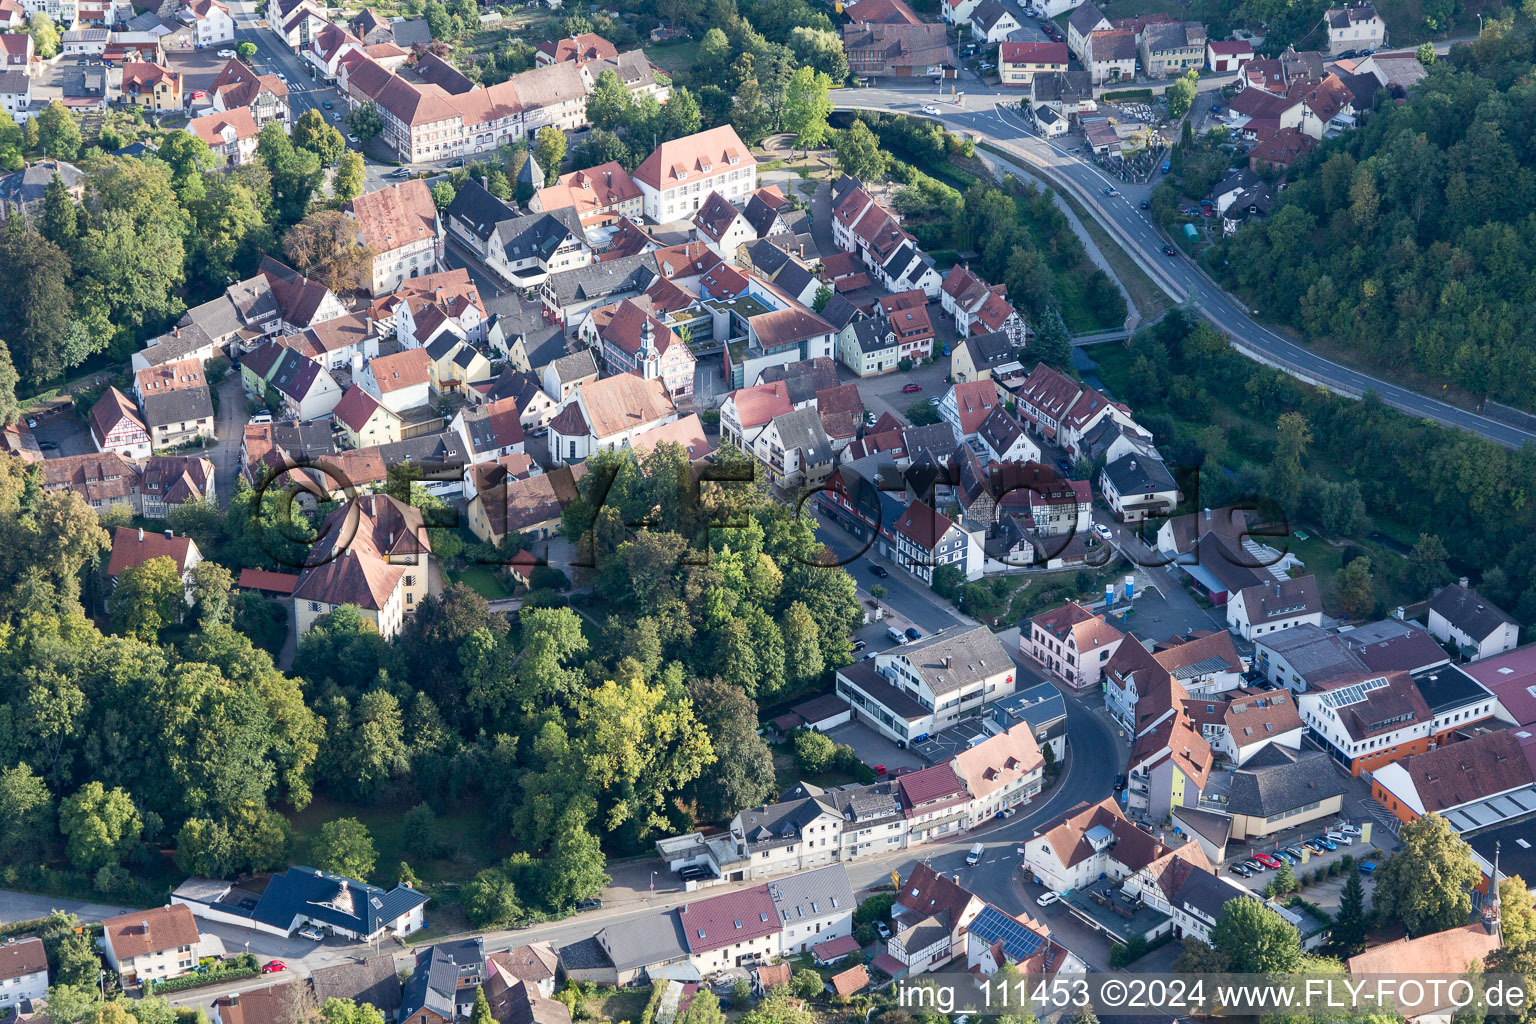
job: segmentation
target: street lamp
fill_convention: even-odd
[[[651,891],[654,891],[655,886],[654,882],[656,871],[652,870],[650,873],[650,880],[649,887]]]

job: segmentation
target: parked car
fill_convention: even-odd
[[[869,569],[871,574],[879,578],[885,578],[889,576],[889,571],[879,564],[871,563]]]
[[[1327,840],[1338,845],[1348,846],[1353,845],[1354,839],[1348,835],[1341,832],[1331,831],[1326,834]]]
[[[904,644],[908,642],[903,632],[894,626],[890,626],[887,630],[887,637],[896,644]]]
[[[1276,869],[1280,866],[1280,861],[1270,854],[1260,852],[1253,855],[1255,859],[1267,868]]]
[[[863,650],[867,645],[866,641],[862,639],[855,639],[852,645],[852,651],[857,652]]]
[[[347,134],[347,141],[355,145],[359,144],[360,140],[357,136],[352,134]]]
[[[1243,862],[1244,866],[1257,875],[1268,869],[1258,861],[1252,859]]]
[[[904,393],[915,393],[922,390],[922,385],[914,382],[908,382],[902,389]]]
[[[49,441],[39,441],[39,448],[46,451],[51,450],[56,450],[60,447],[57,442]]]
[[[322,933],[310,927],[307,927],[300,930],[298,933],[301,937],[317,942],[322,941],[324,937]]]
[[[580,901],[577,906],[578,910],[586,910],[601,909],[603,904],[601,898],[589,898]]]
[[[1152,832],[1152,826],[1148,823],[1144,821],[1137,821],[1135,824],[1137,828],[1150,835]]]
[[[880,938],[885,939],[889,939],[892,933],[888,924],[884,921],[875,921],[875,929]]]
[[[1073,467],[1069,461],[1064,458],[1058,458],[1054,461],[1056,466],[1062,474],[1070,476]]]
[[[928,115],[935,116],[939,116],[941,112],[940,108],[932,104],[928,104],[921,107],[921,112]]]
[[[873,770],[875,775],[878,777],[886,775],[888,771],[887,766],[880,764],[874,766]]]
[[[1303,854],[1301,850],[1295,846],[1285,847],[1285,852],[1291,854],[1297,861],[1301,860]]]
[[[1359,871],[1364,874],[1369,875],[1373,874],[1377,866],[1374,862],[1363,862],[1359,864]]]
[[[1112,533],[1110,529],[1107,525],[1100,523],[1093,524],[1093,531],[1101,538],[1106,541],[1112,540]]]
[[[1122,773],[1117,775],[1115,779],[1114,786],[1116,792],[1123,791],[1126,787],[1127,783],[1127,779],[1126,775]]]
[[[217,51],[217,55],[222,58],[233,58],[235,55],[235,51],[231,49],[226,48]]]
[[[1229,868],[1229,872],[1247,878],[1252,877],[1253,872],[1241,863],[1234,863]]]
[[[1047,907],[1061,900],[1060,895],[1054,892],[1048,891],[1036,898],[1037,905],[1041,907]]]
[[[1284,860],[1287,863],[1293,865],[1298,864],[1301,858],[1292,856],[1288,851],[1282,849],[1276,851],[1273,855],[1275,858]]]
[[[261,974],[267,974],[281,972],[287,970],[287,966],[282,960],[272,960],[261,966]]]
[[[923,635],[919,630],[914,627],[908,627],[905,631],[905,635],[908,640],[914,642],[923,639]]]
[[[1361,831],[1359,827],[1347,824],[1338,827],[1337,831],[1345,835],[1357,837],[1361,835]]]
[[[322,101],[322,107],[327,110],[332,110],[333,106],[332,102],[328,101]]]
[[[1327,850],[1331,852],[1337,850],[1337,844],[1331,840],[1325,837],[1319,837],[1316,841]]]

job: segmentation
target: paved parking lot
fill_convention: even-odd
[[[961,722],[929,740],[912,748],[928,763],[935,764],[949,760],[962,750],[969,748],[975,739],[985,737],[987,733],[980,719],[972,719]]]
[[[57,444],[57,450],[44,447],[44,454],[49,457],[87,454],[95,450],[85,423],[76,416],[71,407],[40,419],[34,433],[40,445]]]
[[[912,750],[899,748],[891,741],[863,723],[854,721],[828,731],[827,735],[838,743],[852,746],[861,761],[872,766],[883,765],[892,772],[902,768],[917,769],[926,767],[925,762]]]

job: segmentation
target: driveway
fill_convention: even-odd
[[[44,449],[44,457],[58,457],[85,454],[95,451],[87,426],[75,413],[72,405],[65,405],[37,420],[38,426],[32,430],[39,444],[56,444],[58,449]]]
[[[903,768],[917,770],[928,765],[912,751],[899,748],[891,741],[863,723],[854,721],[827,731],[827,735],[838,743],[851,746],[861,761],[871,766],[884,765],[891,773]]]
[[[227,504],[235,492],[244,425],[250,419],[238,369],[233,366],[218,386],[219,402],[215,441],[205,453],[214,464],[216,493],[221,504]]]

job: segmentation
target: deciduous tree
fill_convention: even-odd
[[[1469,847],[1451,828],[1446,819],[1437,814],[1426,814],[1403,826],[1399,835],[1401,847],[1377,870],[1373,901],[1374,910],[1383,920],[1401,924],[1411,937],[1441,931],[1465,923],[1471,911],[1470,889],[1481,877]]]
[[[1295,927],[1256,898],[1242,897],[1225,903],[1222,915],[1211,932],[1211,945],[1229,961],[1231,971],[1239,973],[1286,973],[1296,969],[1302,958],[1299,935]]]
[[[60,804],[59,829],[67,838],[67,853],[74,867],[91,874],[102,868],[119,864],[138,841],[142,827],[142,821],[130,795],[120,788],[106,789],[100,782],[91,781]]]
[[[377,856],[370,833],[362,823],[354,818],[341,818],[323,824],[313,851],[315,865],[340,876],[366,881],[374,869]]]

